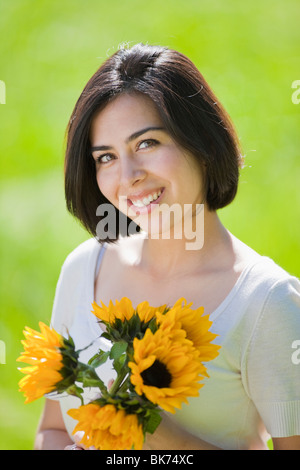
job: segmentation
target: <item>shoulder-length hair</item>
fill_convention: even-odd
[[[176,142],[195,156],[205,169],[205,202],[210,210],[217,210],[229,204],[236,197],[241,159],[238,141],[234,128],[228,115],[195,65],[183,54],[165,47],[140,44],[131,47],[122,47],[104,62],[87,83],[76,104],[68,125],[66,134],[67,140],[65,160],[65,191],[67,208],[80,221],[90,234],[96,237],[96,228],[100,218],[96,214],[98,205],[110,202],[101,194],[96,181],[95,163],[91,154],[90,131],[92,121],[96,114],[114,98],[122,93],[141,93],[147,96],[155,103],[166,129]],[[115,240],[119,237],[123,223],[117,226]],[[122,216],[117,210],[117,225]],[[133,222],[128,218],[126,228]]]

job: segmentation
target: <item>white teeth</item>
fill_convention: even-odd
[[[151,194],[141,200],[132,201],[133,205],[137,207],[141,207],[148,206],[151,202],[156,200],[161,195],[161,191],[159,191],[152,194]]]
[[[133,205],[135,205],[137,207],[144,207],[144,204],[139,200],[138,200],[134,202],[132,200]]]

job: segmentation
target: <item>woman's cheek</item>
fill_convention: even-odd
[[[112,184],[108,182],[110,181],[109,179],[104,177],[103,173],[98,172],[98,173],[96,178],[99,189],[104,196],[109,200],[111,201],[112,185]]]

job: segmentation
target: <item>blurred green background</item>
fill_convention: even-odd
[[[0,339],[6,348],[4,364],[0,364],[0,449],[31,449],[44,400],[25,405],[17,384],[22,375],[18,372],[16,360],[21,350],[22,331],[25,325],[37,328],[39,320],[49,323],[56,283],[62,263],[69,252],[88,236],[66,211],[63,190],[64,133],[72,109],[84,85],[105,58],[117,49],[120,43],[145,42],[164,45],[180,50],[194,61],[232,117],[241,140],[246,164],[242,173],[238,197],[229,207],[220,211],[220,217],[233,233],[262,254],[269,256],[294,275],[300,276],[299,254],[300,170],[299,166],[300,140],[300,104],[292,103],[292,83],[300,78],[299,46],[300,42],[299,15],[299,0],[253,0],[247,3],[236,0],[153,0],[149,2],[116,0],[110,2],[99,0],[0,0],[0,79],[6,84],[6,104],[0,104],[0,251]]]

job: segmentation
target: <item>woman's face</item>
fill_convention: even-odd
[[[199,204],[203,201],[202,191],[203,187],[200,166],[198,162],[175,142],[164,127],[159,113],[152,100],[141,94],[122,94],[116,98],[97,114],[92,123],[90,137],[93,157],[95,161],[97,182],[101,192],[112,204],[133,220],[145,231],[152,234],[166,231],[175,224],[178,217],[184,213],[184,205]],[[173,207],[177,207],[175,216],[168,222],[164,215]]]

